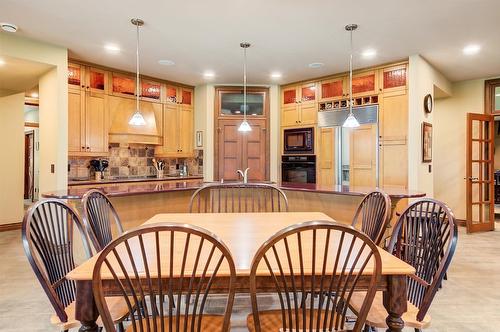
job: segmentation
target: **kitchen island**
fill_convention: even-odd
[[[72,184],[65,190],[45,193],[41,196],[48,198],[55,198],[67,200],[79,209],[79,200],[90,189],[99,189],[110,197],[124,223],[135,226],[144,222],[156,214],[161,213],[179,213],[188,212],[190,198],[194,191],[206,184],[201,177],[187,177],[183,178],[159,179],[155,181],[102,182],[78,185]],[[373,190],[373,188],[337,186],[326,187],[322,186],[294,186],[284,185],[279,187],[286,193],[289,203],[289,212],[323,212],[338,221],[346,223],[350,223],[356,209],[365,194]],[[407,204],[407,199],[423,197],[424,193],[395,188],[380,188],[389,194],[394,209],[401,211]]]

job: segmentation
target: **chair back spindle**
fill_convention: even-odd
[[[169,223],[159,223],[141,227],[125,233],[110,243],[100,254],[96,262],[93,274],[93,289],[96,303],[104,324],[106,331],[115,331],[104,296],[104,290],[110,287],[121,290],[116,295],[123,296],[131,313],[136,308],[144,308],[131,317],[130,331],[207,331],[229,331],[231,311],[234,299],[236,270],[233,259],[228,249],[217,236],[199,227],[192,225]],[[223,282],[229,289],[227,295],[224,316],[215,323],[211,323],[211,317],[204,314],[209,294],[216,277],[223,277]]]
[[[283,229],[263,244],[254,257],[251,267],[250,282],[253,322],[255,331],[281,330],[286,331],[333,331],[346,329],[346,319],[349,301],[355,289],[360,287],[360,276],[367,270],[372,271],[366,294],[362,309],[352,331],[360,331],[364,324],[367,314],[375,295],[377,283],[381,274],[381,259],[377,246],[365,235],[352,227],[326,221],[310,221]],[[260,312],[257,296],[260,274],[271,274],[273,285],[267,285],[268,290],[273,289],[279,298],[280,310],[273,319],[265,319],[266,311]]]
[[[456,248],[458,234],[456,220],[450,208],[442,202],[431,199],[423,199],[412,204],[401,214],[394,229],[388,249],[392,253],[415,268],[416,272],[414,276],[408,277],[407,284],[407,291],[408,300],[418,308],[417,320],[422,321],[426,314],[450,264]]]
[[[82,198],[83,214],[83,219],[87,229],[89,236],[96,251],[101,251],[105,246],[111,242],[113,238],[112,229],[112,223],[116,225],[118,235],[123,234],[123,228],[119,216],[111,202],[105,194],[98,190],[92,189],[87,192]]]
[[[33,204],[28,210],[24,218],[22,226],[22,240],[25,253],[34,272],[56,313],[61,322],[68,322],[68,317],[64,309],[75,300],[76,287],[74,281],[66,279],[66,274],[76,267],[73,254],[73,238],[74,224],[81,235],[84,248],[88,255],[90,250],[84,230],[76,212],[64,202],[56,199],[45,199]]]
[[[360,203],[358,207],[352,222],[352,226],[356,227],[369,236],[370,238],[375,244],[380,245],[383,239],[384,234],[391,217],[391,201],[389,196],[384,192],[377,190],[367,194]]]
[[[284,192],[280,189],[271,184],[257,183],[216,183],[207,185],[195,191],[190,201],[189,212],[194,213],[224,213],[263,212],[288,212],[288,201]]]

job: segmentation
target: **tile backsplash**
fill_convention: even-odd
[[[154,151],[154,145],[125,144],[111,143],[109,147],[109,156],[102,158],[109,160],[109,166],[104,173],[105,177],[149,176],[157,174],[153,165]],[[203,150],[195,150],[194,158],[156,158],[160,160],[164,160],[167,166],[165,173],[174,175],[178,173],[177,165],[187,164],[190,175],[203,175]],[[69,157],[68,175],[69,179],[80,178],[93,178],[95,173],[92,167],[90,167],[90,160],[99,158],[91,157]]]

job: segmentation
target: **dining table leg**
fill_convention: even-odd
[[[407,293],[406,276],[402,275],[387,276],[387,289],[383,295],[383,303],[388,315],[386,319],[386,323],[388,327],[387,332],[401,332],[404,327],[404,323],[402,316],[407,310]]]
[[[96,321],[99,315],[94,299],[93,294],[92,285],[92,281],[76,281],[76,299],[75,318],[80,321],[81,325],[79,332],[98,332],[98,327]]]

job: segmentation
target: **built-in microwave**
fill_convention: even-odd
[[[314,154],[314,127],[310,127],[306,128],[284,129],[284,154]]]

